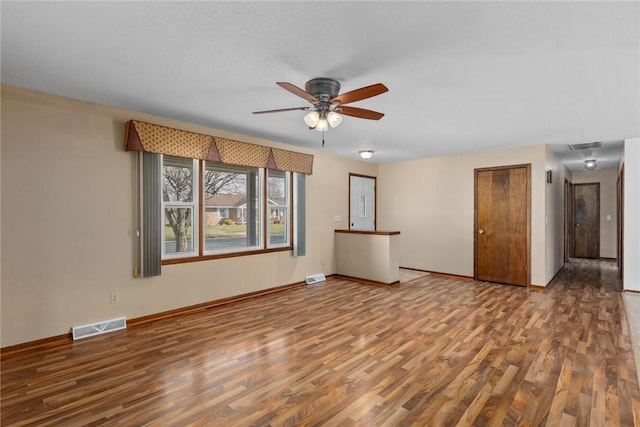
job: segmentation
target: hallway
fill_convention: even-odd
[[[572,281],[579,281],[590,287],[598,288],[602,291],[607,292],[621,292],[622,298],[621,311],[622,327],[625,335],[629,335],[632,345],[637,375],[640,383],[640,294],[629,292],[622,292],[622,283],[618,275],[618,270],[617,263],[612,260],[596,260],[575,258],[571,258],[563,271],[554,279],[553,284],[557,284]]]

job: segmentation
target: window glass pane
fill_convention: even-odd
[[[205,234],[204,239],[206,252],[229,252],[248,249],[254,249],[261,246],[260,232],[259,173],[259,168],[235,167],[214,163],[206,163],[205,171],[203,179],[204,195]]]
[[[268,183],[267,188],[268,198],[272,200],[275,203],[280,205],[285,204],[287,196],[286,173],[282,171],[268,170]]]
[[[268,170],[267,187],[267,200],[269,225],[268,230],[269,242],[269,246],[281,246],[289,244],[289,230],[290,226],[289,215],[289,173],[281,171]]]
[[[269,245],[282,245],[288,243],[288,210],[284,208],[270,208],[269,221]]]
[[[193,202],[193,161],[190,159],[184,159],[168,156],[163,156],[162,179],[163,202]]]
[[[194,250],[193,227],[193,209],[182,207],[165,207],[164,211],[165,225],[164,234],[165,254],[173,254],[185,252],[190,252]]]

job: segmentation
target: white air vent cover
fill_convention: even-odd
[[[125,316],[120,318],[112,319],[106,321],[72,327],[73,340],[75,340],[114,331],[124,329],[126,328],[126,320]]]
[[[590,149],[601,148],[601,142],[591,142],[593,143],[589,143],[575,144],[569,145],[569,147],[571,151],[582,150],[586,150]]]
[[[327,280],[326,279],[324,274],[316,274],[314,275],[306,276],[305,281],[307,285],[323,281]]]

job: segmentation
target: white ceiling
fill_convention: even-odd
[[[640,2],[125,2],[1,2],[1,78],[3,83],[213,127],[355,158],[359,149],[370,148],[376,152],[372,161],[383,163],[409,159],[546,143],[564,157],[567,144],[600,141],[619,145],[621,140],[640,136]],[[333,77],[342,83],[341,93],[382,81],[390,92],[350,105],[385,112],[385,117],[377,122],[347,117],[340,127],[325,133],[326,146],[321,148],[321,134],[304,127],[303,110],[255,116],[252,111],[309,105],[305,101],[275,85],[276,80],[290,82],[300,87],[312,77]],[[571,169],[581,170],[581,161],[572,160]]]

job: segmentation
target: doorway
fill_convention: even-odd
[[[372,231],[376,231],[376,178],[368,176],[353,174],[349,174],[349,193],[349,218],[350,230]]]
[[[574,227],[573,256],[580,258],[599,258],[600,254],[600,183],[586,183],[584,184],[573,184],[573,211]]]
[[[526,286],[530,283],[530,208],[531,204],[530,189],[530,164],[520,165],[475,169],[474,270],[474,279],[479,280]]]

